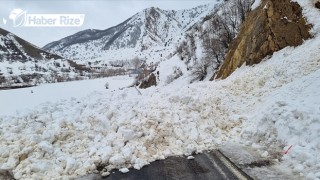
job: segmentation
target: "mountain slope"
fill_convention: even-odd
[[[138,55],[142,53],[146,54],[150,53],[151,49],[163,49],[176,43],[177,43],[187,30],[202,18],[211,13],[217,3],[217,2],[207,5],[203,5],[187,10],[181,10],[177,11],[171,10],[163,10],[153,7],[146,9],[136,14],[119,25],[103,30],[99,30],[91,29],[82,31],[57,41],[50,43],[43,47],[43,49],[56,53],[66,58],[75,59],[92,59],[100,57],[104,57],[114,59],[121,59],[121,57],[117,57],[117,53],[113,51],[127,49],[131,49],[134,55]],[[129,57],[122,57],[123,60]],[[130,54],[129,58],[133,58]],[[167,56],[170,53],[166,53]]]
[[[15,35],[5,30],[0,28],[0,57],[2,60],[5,59],[15,60],[19,61],[32,60],[30,59],[39,60],[59,59],[63,58],[55,54],[47,52],[35,46]]]
[[[79,78],[79,77],[83,70],[80,71],[76,63],[69,60],[64,59],[60,56],[43,50],[30,43],[11,33],[5,30],[0,28],[0,89],[7,88],[16,88],[36,85],[40,83],[48,83],[66,81],[78,79],[82,79],[85,77]]]

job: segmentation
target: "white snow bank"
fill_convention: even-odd
[[[319,154],[320,150],[320,141],[318,137],[320,136],[320,94],[319,90],[320,86],[320,70],[319,70],[298,80],[288,84],[275,91],[269,96],[263,99],[263,106],[251,117],[247,119],[251,119],[244,124],[242,137],[253,140],[251,141],[262,144],[269,151],[275,153],[283,154],[283,159],[287,166],[297,172],[303,177],[309,177],[306,179],[313,179],[320,178],[315,175],[316,169],[320,169],[320,158]],[[286,155],[283,153],[291,146],[292,146]],[[266,151],[261,150],[261,155],[266,154]],[[283,148],[282,151],[278,148]]]

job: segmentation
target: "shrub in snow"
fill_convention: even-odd
[[[135,58],[131,60],[131,63],[135,70],[139,69],[143,62],[143,60],[142,60],[137,57],[135,57]]]
[[[194,78],[192,81],[192,82],[197,80],[201,81],[204,80],[208,73],[208,68],[211,67],[211,61],[203,60],[202,60],[196,64],[193,68],[192,71],[192,75]]]

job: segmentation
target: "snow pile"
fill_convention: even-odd
[[[170,60],[161,62],[159,64],[157,71],[159,71],[158,85],[161,86],[171,83],[172,81],[177,79],[179,77],[175,75],[178,68],[181,72],[181,76],[183,76],[183,74],[186,78],[188,76],[190,72],[187,71],[187,69],[186,65],[183,60],[182,62],[180,59],[177,55],[174,55]],[[184,81],[187,83],[190,81]]]
[[[320,102],[319,84],[320,72],[320,37],[314,29],[315,38],[307,41],[301,46],[294,48],[286,48],[274,54],[270,59],[252,67],[241,67],[225,80],[210,82],[202,82],[186,85],[180,79],[165,86],[154,87],[141,91],[142,96],[135,88],[127,88],[122,90],[102,92],[94,92],[83,98],[65,100],[43,104],[26,115],[18,117],[10,116],[0,116],[0,169],[12,169],[16,179],[30,179],[74,178],[93,172],[102,165],[106,166],[103,171],[109,171],[114,168],[118,168],[127,173],[129,166],[138,169],[152,161],[174,155],[190,155],[195,152],[211,149],[224,142],[237,140],[252,147],[266,157],[278,150],[285,150],[292,145],[290,152],[282,157],[284,167],[298,173],[304,178],[315,179],[320,177],[318,171],[320,163],[320,142],[319,138],[320,126],[319,122]],[[307,17],[312,13],[320,16],[320,13],[308,7],[309,11]],[[102,175],[109,174],[102,171]]]
[[[243,136],[253,140],[254,143],[263,142],[264,147],[269,147],[267,151],[274,153],[276,149],[282,147],[284,152],[292,146],[288,152],[282,158],[288,167],[292,168],[294,172],[300,173],[301,177],[309,177],[306,179],[313,179],[320,178],[319,175],[314,175],[320,167],[320,158],[319,154],[320,150],[320,142],[318,138],[320,135],[320,94],[319,90],[320,86],[320,70],[317,70],[316,72],[302,78],[287,85],[272,93],[271,97],[265,98],[266,106],[257,111],[250,119],[252,120],[244,130]],[[268,156],[265,150],[261,150],[263,156],[263,152],[267,158]],[[281,153],[279,149],[277,153]]]

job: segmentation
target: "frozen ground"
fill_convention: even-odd
[[[269,59],[252,67],[241,67],[227,79],[210,82],[203,82],[186,85],[182,78],[165,86],[160,86],[141,91],[141,96],[135,88],[126,88],[122,90],[93,92],[86,96],[45,103],[35,109],[31,109],[26,115],[18,116],[0,116],[0,169],[11,169],[17,179],[49,179],[72,178],[82,176],[94,172],[97,166],[106,165],[105,171],[109,171],[114,168],[126,168],[131,167],[138,169],[152,161],[175,155],[188,155],[192,153],[215,148],[227,142],[236,142],[243,146],[249,147],[262,157],[280,160],[276,164],[278,169],[281,169],[302,179],[320,179],[320,175],[318,171],[320,167],[320,118],[320,49],[319,22],[320,12],[314,8],[311,1],[297,1],[302,5],[307,19],[314,24],[313,32],[314,38],[305,42],[299,48],[288,47],[276,53]],[[286,154],[282,153],[292,145],[291,150]],[[84,85],[79,91],[89,87]]]

